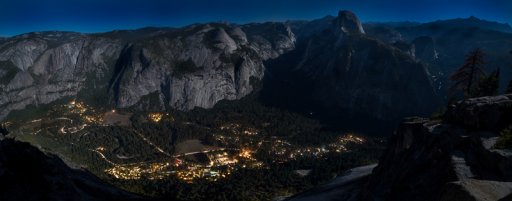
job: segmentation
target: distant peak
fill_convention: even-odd
[[[480,19],[474,16],[471,16],[467,19],[474,20],[480,20]]]
[[[345,10],[340,10],[337,17],[334,21],[334,25],[336,30],[342,32],[346,34],[363,34],[365,33],[363,29],[362,25],[360,21],[356,15],[353,12]]]
[[[341,10],[338,12],[338,16],[351,16],[355,17],[356,16],[353,12],[346,10]]]

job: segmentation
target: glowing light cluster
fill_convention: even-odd
[[[148,177],[149,179],[153,180],[158,179],[162,179],[168,176],[174,172],[168,170],[168,167],[170,167],[170,163],[151,163],[148,165],[143,164],[121,165],[117,165],[104,171],[108,174],[111,175],[117,179],[129,180],[133,180],[140,179],[144,175]]]
[[[162,119],[164,115],[161,113],[152,113],[148,114],[148,119],[154,122],[160,122]]]

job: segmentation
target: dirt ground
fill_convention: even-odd
[[[127,113],[114,111],[109,111],[104,114],[103,123],[109,125],[131,126],[131,121],[130,119],[132,115],[131,113]]]

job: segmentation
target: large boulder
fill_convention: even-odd
[[[499,130],[511,124],[512,124],[512,94],[508,94],[506,95],[484,97],[468,99],[449,106],[444,118],[446,122],[461,125],[470,128],[478,129]]]

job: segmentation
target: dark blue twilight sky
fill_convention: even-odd
[[[238,23],[270,21],[283,21],[289,19],[313,19],[336,14],[338,10],[345,9],[353,11],[364,21],[416,21],[423,22],[450,18],[475,16],[480,18],[512,24],[512,0],[244,0],[143,0],[0,0],[0,36],[10,36],[32,31],[59,30],[85,32],[102,32],[117,29],[131,29],[149,26],[167,26],[178,27],[198,22],[227,21]]]

